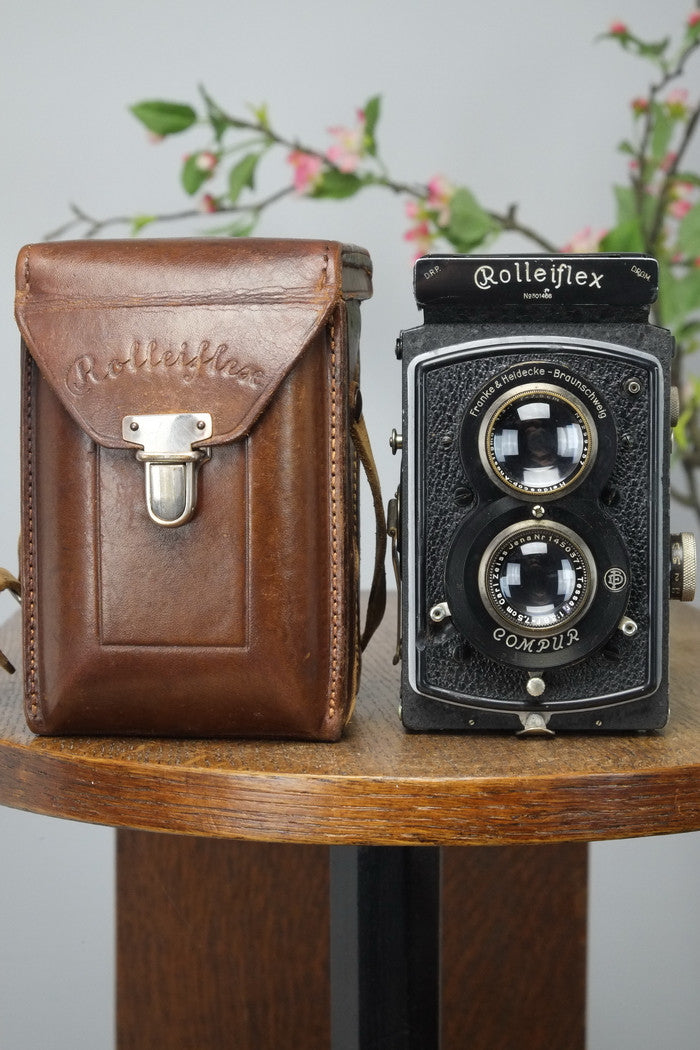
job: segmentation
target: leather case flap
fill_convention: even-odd
[[[95,442],[108,447],[128,447],[121,433],[125,416],[165,413],[210,413],[214,425],[211,437],[199,445],[218,445],[248,433],[282,381],[341,298],[365,299],[371,294],[371,262],[364,250],[329,242],[259,239],[174,239],[170,240],[82,241],[32,245],[21,250],[17,266],[16,318],[25,342],[42,374],[74,420]]]

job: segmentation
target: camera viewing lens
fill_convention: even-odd
[[[482,599],[491,615],[507,627],[532,634],[555,633],[572,624],[580,617],[593,596],[596,580],[595,568],[589,548],[575,533],[561,525],[541,527],[525,522],[515,524],[502,532],[490,543],[482,559],[479,574]]]
[[[510,391],[497,401],[483,427],[480,437],[480,454],[485,467],[493,472],[501,487],[542,498],[559,494],[580,482],[595,458],[596,431],[588,412],[574,395],[543,383]]]

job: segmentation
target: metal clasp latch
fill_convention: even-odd
[[[147,510],[151,519],[160,526],[175,527],[185,524],[194,514],[197,498],[197,473],[202,463],[212,455],[209,449],[195,449],[192,445],[212,437],[212,419],[209,413],[182,413],[178,414],[137,415],[125,416],[122,423],[122,436],[126,442],[138,446],[135,459],[144,463]]]

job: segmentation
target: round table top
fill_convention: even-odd
[[[37,738],[24,726],[20,673],[0,677],[0,805],[99,824],[204,836],[280,842],[459,845],[582,841],[700,830],[700,610],[683,607],[672,609],[671,718],[666,730],[648,735],[536,737],[408,734],[398,719],[398,670],[390,663],[396,634],[393,608],[365,653],[362,685],[354,718],[339,743],[121,738]],[[19,616],[0,629],[0,647],[20,665]]]

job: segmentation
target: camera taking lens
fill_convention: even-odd
[[[595,590],[596,578],[595,567],[591,553],[581,538],[561,525],[534,528],[530,522],[513,524],[497,535],[484,552],[479,569],[480,592],[486,609],[497,621],[510,628],[516,628],[526,634],[555,634],[565,625],[571,625],[582,615]]]

